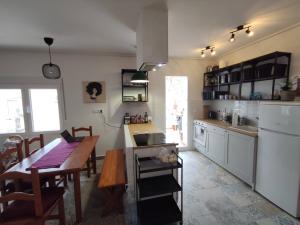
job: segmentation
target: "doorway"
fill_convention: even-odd
[[[188,80],[187,76],[165,76],[166,104],[166,138],[168,142],[173,142],[178,143],[178,147],[187,147],[187,120],[188,110],[187,106],[188,98]]]

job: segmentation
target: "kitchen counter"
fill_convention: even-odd
[[[170,153],[172,151],[178,152],[177,143],[170,143],[153,145],[141,146],[137,146],[133,135],[140,134],[164,133],[162,130],[157,127],[152,123],[145,124],[136,124],[124,125],[124,148],[126,156],[126,165],[128,184],[128,192],[130,192],[130,195],[135,197],[135,189],[136,185],[135,172],[135,156],[142,157],[154,157],[158,155],[162,150],[166,150]],[[176,178],[177,176],[177,172],[174,172]],[[158,173],[160,172],[155,172]]]
[[[125,141],[126,148],[130,147],[136,149],[145,148],[149,148],[155,146],[160,146],[177,145],[177,143],[168,143],[159,145],[141,146],[137,146],[134,139],[133,135],[140,134],[160,133],[164,133],[161,129],[157,128],[153,123],[147,123],[145,124],[136,124],[124,125]]]
[[[199,121],[201,121],[209,125],[211,125],[215,126],[228,130],[236,132],[253,137],[257,137],[258,135],[258,131],[253,131],[255,130],[250,129],[250,126],[246,126],[234,127],[230,124],[223,121],[210,119],[203,119]]]

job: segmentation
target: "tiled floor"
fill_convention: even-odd
[[[213,163],[204,156],[197,152],[188,151],[181,154],[184,160],[184,224],[187,225],[291,225],[300,224],[300,222],[290,216],[253,191],[249,187],[220,167]]]
[[[180,153],[184,160],[184,225],[300,225],[300,222],[296,220],[254,192],[249,187],[220,167],[215,164],[199,153],[194,151],[190,151]],[[120,215],[112,214],[104,218],[100,216],[103,209],[103,204],[105,196],[96,186],[98,177],[94,175],[88,179],[83,172],[81,181],[82,193],[82,202],[84,214],[84,220],[82,225],[136,225],[134,211],[134,204],[127,201],[128,196],[124,195],[125,203],[125,215]],[[67,224],[74,224],[74,213],[73,186],[71,182],[65,196],[65,204]],[[51,221],[48,225],[57,224]]]

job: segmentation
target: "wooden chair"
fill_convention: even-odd
[[[30,138],[27,138],[23,141],[25,141],[25,156],[28,157],[34,153],[39,150],[39,149],[44,147],[44,136],[43,134],[39,134],[41,135],[28,139]],[[41,147],[33,150],[30,150],[30,145],[34,143],[37,143],[35,142],[39,142],[39,145]]]
[[[40,134],[40,135],[29,139],[29,138],[24,139],[25,145],[25,156],[28,157],[38,151],[39,149],[44,147],[44,136],[43,134]],[[61,183],[63,182],[65,188],[66,186],[67,188],[67,180],[65,175],[60,175],[56,177],[52,177],[44,178],[41,182],[43,186],[47,181],[49,184],[49,186],[57,186]],[[37,143],[38,142],[39,147],[35,149],[31,150],[30,145]]]
[[[76,137],[76,133],[81,132],[88,132],[89,136],[92,136],[93,135],[92,126],[87,127],[89,128],[82,127],[78,128],[72,127],[72,136],[75,137]],[[87,170],[87,176],[90,177],[91,169],[90,163],[91,159],[95,159],[96,155],[95,157],[95,150],[94,148],[92,155],[91,155],[89,160],[87,162],[87,168],[82,169],[85,170]],[[92,168],[93,166],[93,173],[96,174],[96,164],[95,166],[93,162]],[[91,160],[94,161],[96,160]]]
[[[18,172],[6,172],[0,175],[0,182],[3,182],[7,180],[22,180],[31,181],[33,189],[32,193],[18,192],[10,193],[0,197],[0,204],[8,204],[8,206],[1,211],[0,218],[0,225],[23,225],[32,224],[41,225],[45,224],[45,220],[59,220],[59,225],[65,225],[64,199],[63,201],[64,188],[60,187],[49,188],[41,190],[40,185],[40,181],[38,171],[36,168],[32,168],[30,174]],[[53,211],[58,205],[58,215],[51,215]]]
[[[19,162],[23,161],[22,144],[17,142],[16,147],[14,147],[8,148],[0,153],[0,174],[4,173],[7,170]],[[4,181],[0,183],[0,188],[1,196],[5,194],[5,193],[9,193],[15,190],[14,183],[11,181]]]

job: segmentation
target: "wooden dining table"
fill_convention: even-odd
[[[82,221],[81,196],[80,183],[80,172],[85,166],[87,161],[91,158],[93,172],[96,173],[96,159],[95,146],[100,136],[89,136],[84,138],[76,148],[61,165],[57,168],[39,169],[40,177],[51,177],[59,175],[73,174],[74,184],[74,195],[76,215],[76,222],[79,223]],[[55,147],[65,140],[61,138],[57,138],[30,156],[24,159],[19,163],[7,170],[7,172],[18,171],[16,172],[31,173],[27,169],[34,163],[42,157],[48,153]]]

